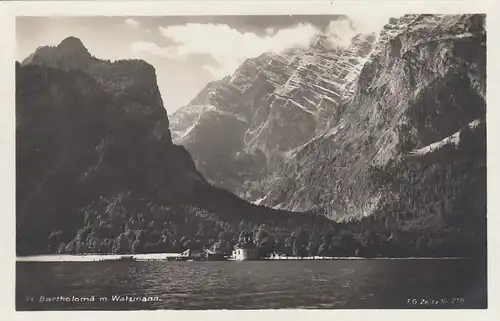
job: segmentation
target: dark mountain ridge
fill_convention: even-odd
[[[321,50],[321,40],[307,50],[251,58],[231,77],[209,84],[189,106],[178,111],[172,121],[174,141],[187,147],[173,145],[168,120],[156,83],[153,67],[142,61],[102,61],[89,56],[73,39],[57,47],[41,49],[16,68],[17,208],[17,249],[19,254],[50,252],[117,252],[179,251],[192,242],[229,249],[241,232],[251,230],[258,236],[262,250],[299,255],[314,254],[348,256],[468,256],[484,254],[486,235],[485,46],[484,15],[437,16],[433,15],[408,15],[387,24],[376,41],[344,51]],[[242,186],[241,191],[257,190],[271,208],[253,205],[210,183],[222,186]],[[372,53],[359,60],[350,55],[361,47]],[[278,171],[267,173],[270,164]],[[291,130],[290,141],[282,141]],[[323,76],[342,79],[342,83]],[[202,174],[210,175],[209,183]]]
[[[266,54],[246,62],[232,76],[209,85],[188,105],[173,115],[173,132],[184,132],[181,137],[174,135],[174,140],[188,149],[201,169],[211,181],[248,198],[263,197],[260,203],[270,207],[323,215],[339,222],[355,222],[359,220],[376,234],[376,244],[405,239],[411,248],[418,243],[424,252],[436,246],[436,240],[451,253],[454,244],[463,249],[485,249],[486,235],[486,98],[486,41],[485,16],[478,14],[452,15],[432,15],[418,14],[389,19],[375,43],[359,42],[346,50],[351,53],[364,46],[363,55],[349,55],[350,68],[346,68],[338,57],[343,51],[332,53],[318,43],[303,51],[298,50],[276,55]],[[325,87],[325,77],[317,77],[328,73],[333,84],[350,74],[353,80],[347,82],[341,94],[336,85]],[[315,88],[322,89],[321,98],[332,103],[321,114],[315,99],[318,95]],[[208,146],[218,146],[218,153],[210,155]],[[222,168],[218,171],[212,160],[217,160]],[[252,116],[248,119],[243,110],[252,111]],[[262,169],[253,173],[245,168]],[[351,63],[361,57],[359,65]],[[238,94],[239,99],[228,99]],[[181,119],[189,114],[190,120]]]
[[[380,237],[391,239],[400,232],[427,235],[435,233],[443,235],[441,242],[448,243],[447,247],[474,248],[484,252],[486,239],[486,36],[484,15],[406,15],[387,24],[382,31],[378,42],[359,75],[353,96],[340,105],[341,113],[324,133],[293,151],[265,186],[266,199],[261,204],[296,211],[312,211],[339,221],[359,220],[366,217],[377,222]]]
[[[284,199],[277,195],[279,183],[269,182],[269,192],[265,204],[296,210],[310,210],[313,203],[318,209],[324,205],[332,218],[352,215],[340,204],[346,204],[342,198],[349,198],[348,203],[357,204],[351,211],[359,217],[364,211],[357,207],[373,200],[374,194],[366,184],[368,165],[383,166],[392,160],[397,161],[407,156],[419,154],[418,150],[439,142],[449,144],[450,137],[476,121],[483,123],[485,119],[485,43],[484,18],[480,15],[445,16],[423,15],[408,15],[385,26],[378,43],[362,70],[358,79],[354,95],[340,106],[340,117],[331,122],[330,128],[310,142],[296,149],[283,169],[284,177],[277,173],[274,181],[299,174],[300,179],[293,181],[304,188],[293,187]],[[327,192],[322,193],[321,200],[307,199],[314,196],[306,187],[312,183]],[[340,170],[324,171],[321,165],[332,166]],[[478,133],[478,144],[486,138]],[[331,181],[340,183],[334,191]]]
[[[180,238],[208,241],[206,236],[197,238],[198,224],[205,222],[222,225],[221,230],[235,234],[243,218],[256,224],[290,221],[292,226],[299,226],[302,221],[312,222],[307,215],[269,209],[250,204],[227,192],[211,186],[197,170],[185,147],[173,145],[168,127],[168,119],[156,84],[154,68],[143,61],[129,61],[107,62],[91,57],[78,39],[69,37],[56,47],[42,47],[20,65],[16,62],[16,156],[17,254],[41,253],[46,251],[48,238],[52,251],[72,252],[131,251],[134,241],[140,239],[140,244],[154,243],[166,250],[177,250],[182,247]],[[127,247],[121,245],[125,234],[131,239]],[[211,219],[200,217],[201,213],[211,213]],[[211,242],[217,241],[219,235],[211,235]],[[186,212],[193,214],[192,221],[188,221]],[[170,226],[165,221],[165,215],[170,215]]]

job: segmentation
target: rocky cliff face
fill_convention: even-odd
[[[383,221],[381,225],[393,230],[447,229],[475,234],[484,232],[486,207],[486,137],[485,126],[486,36],[484,15],[437,16],[433,15],[407,15],[399,19],[392,19],[384,28],[372,53],[363,67],[354,87],[354,95],[339,105],[339,117],[333,119],[328,128],[320,135],[290,152],[280,170],[267,181],[264,203],[269,206],[301,211],[312,211],[337,220],[359,219],[371,215]]]
[[[388,23],[368,56],[374,37],[356,37],[348,49],[331,48],[322,36],[308,49],[265,55],[249,60],[232,76],[210,84],[186,107],[177,112],[172,121],[172,138],[194,151],[194,162],[186,148],[173,145],[166,115],[156,83],[153,67],[142,61],[102,61],[92,57],[78,39],[70,38],[56,47],[42,47],[20,65],[16,63],[16,160],[17,254],[51,252],[112,252],[179,251],[195,240],[207,246],[226,243],[236,244],[239,232],[251,230],[263,237],[262,248],[295,255],[420,256],[451,256],[484,254],[486,235],[486,156],[485,91],[486,37],[483,15],[438,16],[430,15],[408,15]],[[197,169],[198,165],[217,185],[238,191],[259,190],[268,208],[248,203],[226,191],[212,186]],[[288,210],[304,211],[308,214],[292,213]]]
[[[134,117],[139,117],[136,122],[141,123],[141,119],[147,119],[158,122],[153,125],[155,129],[152,133],[167,143],[171,143],[168,118],[163,107],[163,102],[156,81],[156,76],[154,68],[143,60],[120,60],[112,62],[108,60],[101,60],[92,56],[78,38],[68,37],[55,47],[49,46],[40,47],[20,64],[51,67],[68,71],[81,71],[91,76],[103,90],[114,96],[114,100],[128,113]]]
[[[145,241],[144,235],[151,238],[152,242],[169,237],[176,245],[182,237],[195,238],[200,222],[197,211],[179,209],[172,211],[164,206],[198,207],[211,214],[211,223],[238,224],[244,216],[255,222],[270,222],[281,217],[292,218],[288,213],[256,207],[222,190],[212,187],[197,170],[189,154],[184,147],[173,145],[168,127],[168,118],[158,90],[154,68],[145,62],[135,60],[111,62],[94,59],[77,38],[68,38],[56,47],[42,47],[21,64],[16,64],[16,146],[17,250],[20,254],[45,252],[49,233],[57,249],[70,252],[131,251],[133,238],[128,246],[123,246],[125,235]],[[184,212],[194,215],[189,222]],[[225,231],[235,232],[228,226]]]
[[[210,84],[190,103],[176,112],[171,117],[171,126],[174,142],[184,146],[190,151],[197,166],[207,179],[217,185],[253,201],[263,194],[260,185],[282,160],[289,151],[307,142],[327,127],[332,115],[337,113],[341,99],[352,94],[352,84],[358,75],[375,39],[374,35],[364,35],[360,34],[353,38],[350,46],[346,48],[334,47],[327,36],[318,36],[308,49],[295,49],[277,54],[266,53],[257,58],[249,59],[231,76]]]

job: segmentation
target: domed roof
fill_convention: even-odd
[[[236,248],[245,249],[252,249],[256,248],[256,244],[252,242],[244,242],[246,243],[241,243],[236,245]]]

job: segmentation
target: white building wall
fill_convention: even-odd
[[[241,261],[245,260],[249,260],[257,258],[257,249],[243,249],[239,248],[233,251],[233,256],[235,260],[239,260]]]

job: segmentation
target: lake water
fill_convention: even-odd
[[[16,310],[62,310],[83,309],[106,310],[155,309],[276,309],[291,308],[312,309],[433,308],[486,308],[486,282],[484,265],[470,260],[335,260],[331,261],[281,261],[221,262],[114,261],[92,262],[16,262]]]

